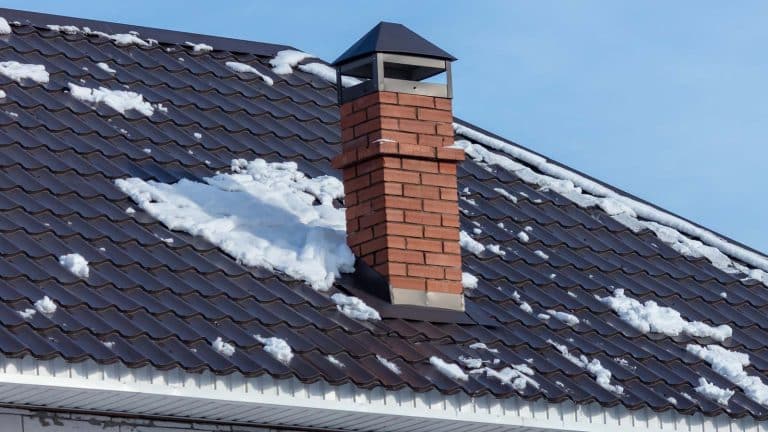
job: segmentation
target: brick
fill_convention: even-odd
[[[458,200],[458,196],[457,189],[453,188],[448,188],[442,187],[440,188],[439,189],[439,197],[441,200],[445,200],[454,201]]]
[[[445,110],[452,110],[452,100],[447,98],[441,98],[435,97],[434,100],[434,105],[436,109]]]
[[[443,147],[448,146],[453,144],[453,140],[449,137],[435,135],[429,134],[418,134],[418,141],[420,146],[425,146],[435,148]]]
[[[358,204],[358,199],[357,192],[346,192],[345,190],[345,196],[344,198],[345,206],[349,207],[350,206]]]
[[[406,241],[406,248],[410,250],[414,250],[430,252],[442,252],[442,242],[438,240],[433,240],[412,238],[408,238]]]
[[[379,119],[371,119],[359,124],[354,127],[354,137],[358,137],[366,135],[371,132],[379,130],[381,127],[381,123]]]
[[[425,261],[424,253],[418,251],[414,251],[395,249],[388,249],[385,254],[381,252],[377,253],[377,261],[381,253],[382,258],[388,261],[412,264],[423,264]]]
[[[459,230],[455,228],[449,227],[440,227],[426,226],[423,230],[423,236],[426,238],[434,238],[446,240],[452,240],[459,241]]]
[[[357,218],[353,218],[355,219],[347,220],[346,222],[346,226],[347,232],[355,232],[359,230],[360,228],[359,219]]]
[[[377,131],[373,131],[368,135],[368,139],[371,141],[382,139],[387,140],[392,140],[398,143],[414,144],[418,144],[417,134],[405,132],[397,130],[381,130]]]
[[[393,182],[404,183],[419,184],[421,180],[419,173],[411,171],[387,168],[386,169],[378,170],[371,173],[371,183],[384,182]]]
[[[428,212],[443,213],[453,214],[458,212],[458,203],[453,201],[433,200],[423,200],[423,210]]]
[[[424,160],[410,159],[402,159],[402,169],[407,170],[417,171],[421,173],[439,173],[439,166],[438,162]]]
[[[341,116],[340,123],[341,128],[346,128],[353,127],[359,124],[364,122],[368,119],[367,115],[365,111],[358,111],[350,114]]]
[[[380,210],[367,215],[364,215],[359,218],[359,224],[361,228],[368,228],[378,224],[386,222],[386,215],[384,211]]]
[[[357,111],[366,109],[369,106],[380,102],[382,98],[391,97],[391,96],[382,94],[384,92],[376,92],[361,97],[352,101],[353,107],[353,111]],[[396,101],[396,95],[395,98]]]
[[[423,237],[424,231],[424,227],[420,225],[413,224],[399,223],[386,223],[383,227],[387,235],[393,235],[409,237],[415,237],[419,238]]]
[[[340,116],[342,117],[350,114],[354,111],[353,106],[353,104],[349,102],[342,104],[340,108]]]
[[[345,192],[347,191],[351,192],[358,191],[367,187],[371,184],[371,180],[368,174],[360,176],[345,181],[344,184],[345,188]]]
[[[371,202],[363,202],[354,206],[347,207],[346,211],[346,215],[348,219],[358,217],[370,213],[372,210],[372,206]]]
[[[407,276],[420,277],[434,279],[444,279],[444,267],[434,266],[420,265],[408,264],[407,267]]]
[[[447,136],[452,137],[454,136],[454,132],[453,128],[451,124],[445,124],[441,123],[436,125],[436,133],[439,135]]]
[[[369,228],[349,233],[348,232],[347,239],[348,244],[353,245],[359,245],[372,239],[373,237],[373,230]]]
[[[398,103],[401,105],[414,106],[432,108],[434,107],[434,98],[429,96],[418,95],[404,94],[400,93],[398,96]]]
[[[368,108],[367,115],[371,118],[378,116],[389,117],[413,119],[417,119],[417,113],[416,108],[406,106],[383,104],[375,105]]]
[[[444,241],[443,244],[443,252],[449,254],[460,255],[461,253],[461,248],[459,243],[454,241]]]
[[[434,123],[417,120],[399,119],[399,130],[406,132],[413,132],[423,134],[436,134],[436,124]]]
[[[434,199],[440,199],[440,188],[433,186],[425,186],[421,185],[405,184],[402,189],[402,196],[421,198]]]
[[[460,219],[458,214],[443,214],[442,217],[441,224],[442,226],[451,227],[460,227]]]
[[[426,264],[450,267],[457,267],[461,266],[461,257],[458,255],[439,253],[425,253],[424,256]]]
[[[417,211],[405,211],[404,217],[404,221],[408,223],[415,223],[425,225],[439,226],[443,225],[441,215],[437,213],[432,213]]]
[[[394,92],[379,92],[378,102],[381,103],[394,104],[398,104],[398,94]]]
[[[420,291],[426,290],[426,281],[422,278],[417,278],[398,276],[394,276],[389,278],[390,285],[397,288],[407,289],[422,290]]]
[[[454,176],[457,175],[457,164],[452,162],[440,162],[439,165],[439,172],[442,174],[449,174]]]
[[[451,123],[453,119],[452,113],[450,111],[440,110],[425,108],[418,108],[417,113],[418,119],[423,120]]]
[[[461,268],[444,268],[445,279],[448,280],[457,281],[461,281],[462,279],[462,272]]]
[[[384,236],[379,238],[375,238],[369,241],[365,242],[360,245],[360,249],[359,256],[365,256],[370,255],[375,253],[386,248],[388,244],[387,240]]]
[[[384,206],[395,209],[414,210],[422,210],[422,200],[417,198],[413,198],[392,196],[385,196],[384,199]]]
[[[457,188],[457,178],[454,176],[443,174],[431,174],[425,173],[421,175],[421,180],[422,184],[439,186],[451,188]]]
[[[460,282],[456,281],[450,281],[433,279],[429,279],[426,281],[427,285],[427,291],[448,293],[455,294],[460,294],[463,292],[463,288]]]
[[[402,263],[388,262],[386,263],[377,265],[372,268],[377,271],[381,274],[385,276],[395,275],[396,276],[407,276],[407,265]]]
[[[391,182],[384,182],[383,185],[384,193],[388,195],[404,195],[403,188],[403,184]]]
[[[352,128],[342,128],[341,133],[341,140],[342,142],[346,142],[351,140],[355,138],[354,129]]]

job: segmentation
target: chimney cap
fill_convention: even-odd
[[[382,21],[354,44],[332,63],[335,66],[376,52],[398,54],[403,54],[421,57],[426,57],[454,62],[456,58],[401,24]]]

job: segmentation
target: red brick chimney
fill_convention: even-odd
[[[450,82],[450,62],[455,59],[400,24],[380,23],[336,61],[341,108],[342,153],[334,160],[334,166],[343,170],[345,191],[348,243],[356,255],[388,280],[390,300],[393,304],[407,304],[457,310],[463,310],[456,164],[464,159],[464,151],[452,147],[454,134]],[[345,88],[341,85],[341,74],[362,78],[362,83]],[[448,76],[445,84],[422,81],[439,74]]]

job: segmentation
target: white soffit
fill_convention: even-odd
[[[766,422],[758,422],[750,418],[732,419],[727,416],[707,417],[700,415],[683,415],[673,411],[658,413],[648,409],[630,411],[620,406],[608,408],[595,404],[577,405],[570,402],[552,403],[515,398],[501,399],[485,396],[473,398],[464,394],[444,395],[436,391],[417,393],[410,390],[361,389],[349,384],[334,386],[322,381],[307,385],[295,379],[276,379],[269,376],[247,377],[237,374],[218,376],[211,373],[192,374],[179,370],[162,371],[151,367],[129,368],[121,364],[101,365],[91,361],[69,363],[61,359],[37,360],[31,357],[11,358],[0,355],[0,402],[7,404],[141,415],[166,416],[182,419],[209,420],[345,430],[388,432],[409,431],[590,431],[678,431],[767,431]]]

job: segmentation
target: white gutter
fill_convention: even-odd
[[[251,378],[236,374],[217,376],[210,373],[193,374],[177,369],[163,371],[150,367],[131,369],[121,364],[101,365],[91,361],[69,363],[61,359],[37,360],[29,356],[19,359],[0,356],[0,403],[18,406],[43,406],[58,409],[73,409],[131,415],[164,416],[194,420],[211,420],[287,426],[382,432],[422,431],[590,431],[689,431],[749,431],[768,430],[768,422],[755,422],[752,418],[732,419],[727,416],[682,415],[672,410],[660,413],[647,409],[631,411],[619,406],[607,408],[595,404],[551,403],[514,398],[498,399],[488,396],[472,398],[464,394],[444,395],[436,391],[417,393],[410,390],[361,389],[349,384],[335,387],[322,380],[308,385],[294,379],[276,379],[266,375]]]

